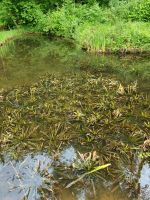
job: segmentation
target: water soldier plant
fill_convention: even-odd
[[[106,77],[97,69],[84,68],[80,73],[70,72],[58,75],[48,74],[42,77],[38,82],[31,85],[18,88],[7,89],[0,92],[0,144],[1,158],[6,153],[13,158],[17,159],[28,153],[46,151],[57,159],[57,154],[66,146],[70,144],[78,148],[79,152],[78,157],[71,165],[66,166],[53,162],[57,172],[57,177],[64,176],[63,180],[58,178],[58,182],[68,188],[80,184],[84,181],[95,178],[96,180],[111,181],[110,189],[114,190],[123,186],[125,191],[132,197],[137,197],[139,189],[137,182],[139,175],[139,169],[143,160],[138,155],[145,155],[143,159],[148,159],[148,154],[150,146],[148,142],[150,138],[149,130],[150,110],[150,100],[149,96],[141,92],[138,88],[138,83],[134,82],[128,85],[123,84],[115,78]],[[107,170],[102,168],[108,167]]]

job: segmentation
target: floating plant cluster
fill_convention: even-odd
[[[138,83],[134,82],[129,85],[124,85],[119,81],[114,78],[106,77],[100,73],[97,69],[84,70],[79,73],[67,72],[63,74],[55,74],[57,75],[48,74],[42,77],[38,82],[28,86],[0,91],[0,146],[1,154],[6,152],[15,159],[27,153],[32,152],[38,152],[45,151],[54,154],[54,149],[57,153],[65,146],[69,144],[73,145],[77,148],[80,159],[67,167],[62,167],[61,171],[70,170],[72,179],[79,175],[84,175],[93,176],[95,174],[103,180],[107,179],[114,180],[114,185],[118,185],[122,188],[131,190],[136,194],[138,187],[137,181],[139,177],[139,169],[142,165],[143,159],[149,159],[150,141],[150,99],[148,95],[143,93],[138,90]],[[94,170],[97,173],[89,173],[97,167],[104,165],[109,163],[112,165],[103,171]],[[68,186],[72,186],[76,181]],[[145,157],[139,155],[146,155]]]

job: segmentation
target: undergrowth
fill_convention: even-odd
[[[112,0],[108,1],[105,5],[100,1],[94,1],[92,4],[92,1],[84,1],[83,3],[80,1],[65,0],[59,4],[56,2],[53,4],[58,6],[50,6],[46,0],[44,6],[37,0],[27,2],[25,1],[20,1],[16,0],[16,5],[10,0],[3,0],[0,6],[2,8],[0,14],[0,21],[1,21],[11,27],[21,25],[27,25],[34,28],[39,31],[44,33],[73,39],[77,45],[90,51],[107,53],[107,51],[116,52],[119,50],[121,52],[134,52],[149,51],[150,47],[150,0],[134,0],[130,1],[122,0]]]
[[[149,51],[150,47],[150,25],[147,10],[144,6],[145,6],[145,1],[143,1],[143,7],[141,7],[141,14],[145,8],[145,16],[138,18],[139,14],[135,17],[135,7],[133,10],[133,2],[128,4],[123,3],[117,4],[113,4],[108,8],[103,8],[96,4],[91,6],[87,5],[79,5],[72,3],[66,3],[60,8],[51,12],[51,11],[46,14],[44,18],[41,19],[37,25],[37,29],[41,30],[46,33],[50,33],[59,36],[74,39],[76,44],[85,49],[89,51],[106,53],[107,52],[115,52],[119,50],[121,52],[126,52],[135,53],[145,51]],[[134,1],[134,5],[138,3]],[[125,7],[123,9],[123,4]]]

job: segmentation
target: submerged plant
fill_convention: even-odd
[[[147,152],[149,137],[149,96],[139,91],[136,82],[129,84],[124,84],[114,78],[104,77],[99,70],[86,69],[78,73],[67,72],[62,75],[60,74],[55,75],[47,74],[38,81],[30,86],[26,86],[15,89],[10,89],[1,91],[0,112],[0,146],[1,154],[6,153],[16,159],[29,152],[49,151],[52,156],[54,152],[58,154],[54,155],[55,159],[54,165],[60,174],[58,177],[69,180],[65,185],[69,182],[72,185],[85,177],[92,177],[106,181],[111,180],[120,187],[118,183],[120,182],[126,185],[126,188],[132,192],[129,186],[132,184],[134,189],[137,176],[129,181],[126,177],[126,170],[130,175],[137,173],[134,169],[138,155]],[[63,166],[59,164],[57,158],[62,148],[68,144],[72,144],[79,148],[78,159],[73,162],[71,166]],[[111,167],[101,172],[100,168],[107,167],[104,163],[111,163]],[[144,159],[149,159],[145,155]]]
[[[94,169],[81,175],[80,177],[66,186],[66,188],[69,188],[70,187],[82,179],[86,176],[96,172],[100,170],[104,169],[110,166],[110,164],[106,164],[104,165],[95,167]]]

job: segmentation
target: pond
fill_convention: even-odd
[[[16,39],[0,49],[1,53],[0,58],[0,200],[21,200],[25,199],[30,200],[46,199],[79,200],[128,200],[133,199],[146,200],[150,200],[150,79],[150,63],[149,58],[144,58],[140,56],[104,56],[89,54],[80,50],[69,41],[58,38],[51,40],[42,36],[27,36],[22,39]],[[103,169],[99,168],[103,165]]]
[[[101,72],[115,76],[117,75],[118,78],[129,82],[140,78],[140,84],[144,85],[145,89],[149,90],[150,69],[150,62],[149,58],[143,58],[139,56],[128,56],[124,57],[114,56],[103,56],[92,54],[88,54],[80,50],[71,44],[71,42],[60,39],[56,39],[51,41],[47,38],[43,37],[28,36],[23,39],[17,39],[0,48],[0,88],[7,88],[19,85],[29,84],[34,81],[38,80],[39,76],[43,74],[48,72],[52,73],[63,72],[67,70],[71,70],[80,71],[80,68],[90,67],[97,68],[101,69]]]

